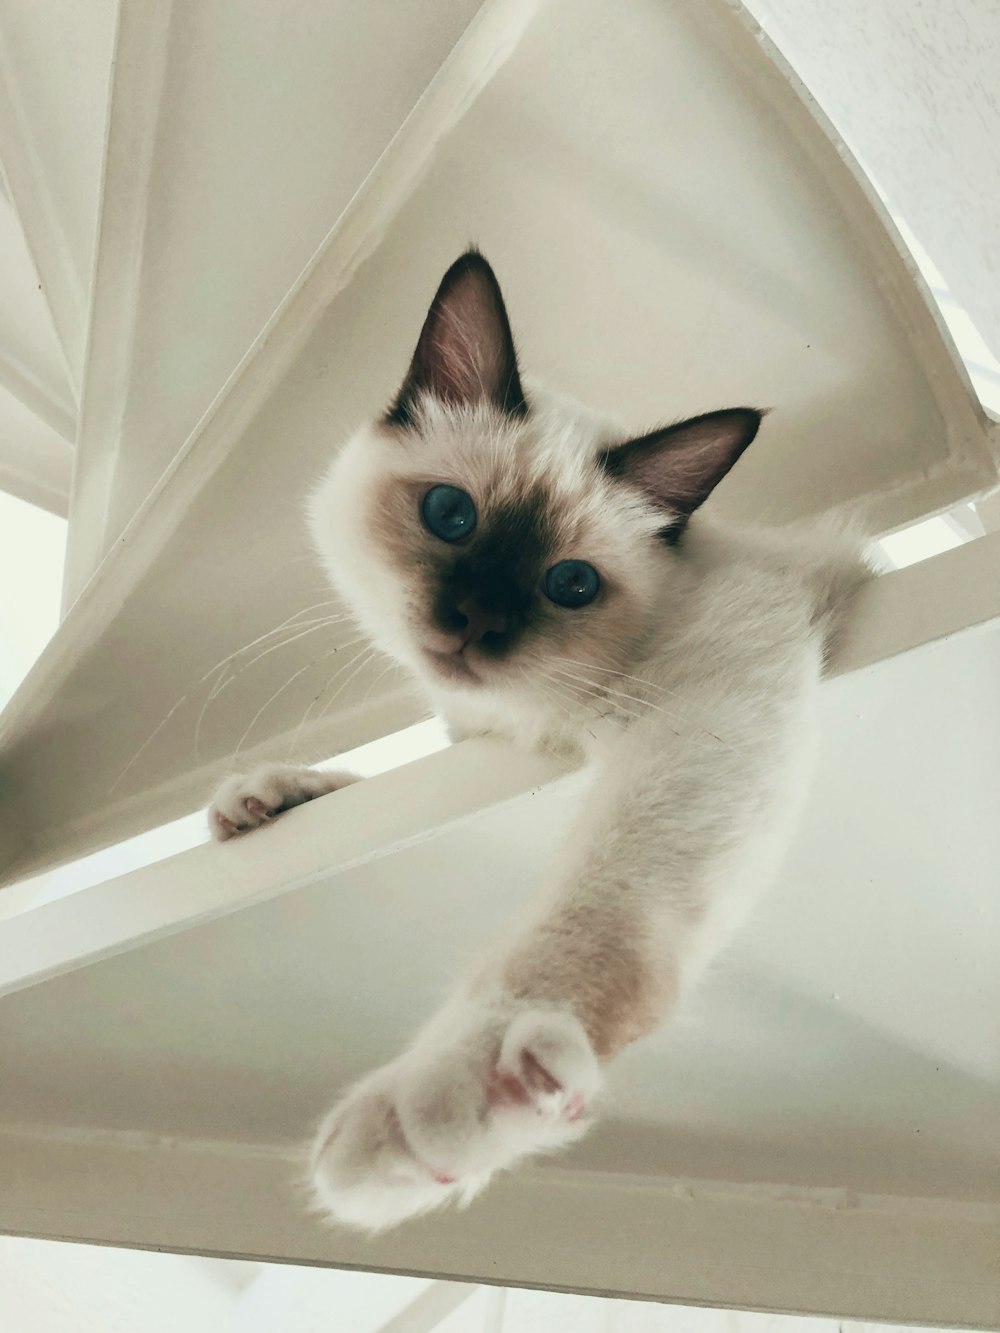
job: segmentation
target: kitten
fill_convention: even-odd
[[[810,756],[817,683],[844,596],[869,574],[856,542],[827,520],[771,531],[728,531],[696,511],[758,433],[762,413],[745,407],[713,412],[629,440],[616,426],[522,382],[500,289],[487,261],[471,251],[449,268],[431,305],[404,385],[385,415],[346,444],[311,502],[311,528],[333,583],[377,646],[414,670],[456,738],[488,733],[571,752],[592,762],[594,775],[548,898],[457,991],[399,1058],[358,1082],[329,1114],[314,1144],[311,1179],[320,1208],[342,1222],[375,1230],[455,1199],[468,1201],[500,1167],[576,1140],[586,1129],[604,1062],[663,1021],[775,872],[801,800]],[[217,837],[247,831],[286,808],[355,779],[275,765],[226,784],[210,813]]]

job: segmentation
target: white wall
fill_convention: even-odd
[[[0,1236],[0,1330],[4,1333],[844,1333],[836,1321],[595,1298],[542,1291],[483,1287],[367,1273],[283,1265],[251,1265],[230,1261]],[[889,1326],[852,1324],[849,1333],[904,1333]]]
[[[5,1333],[180,1333],[223,1333],[231,1324],[235,1293],[207,1267],[184,1256],[43,1241],[14,1237],[0,1237],[0,1328]]]

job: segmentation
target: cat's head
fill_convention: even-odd
[[[514,343],[497,280],[483,256],[470,251],[449,268],[430,307],[404,384],[384,416],[357,434],[341,451],[311,502],[311,530],[332,578],[376,644],[413,669],[432,687],[460,692],[540,688],[558,663],[620,670],[649,632],[682,549],[686,522],[755,437],[761,413],[744,407],[714,412],[628,440],[577,407],[523,388]]]

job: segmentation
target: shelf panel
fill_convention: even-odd
[[[303,273],[479,10],[481,0],[435,0],[434,5],[402,6],[387,0],[300,5],[292,17],[266,0],[161,0],[142,6],[123,6],[119,28],[83,399],[85,407],[67,572],[66,604],[74,601]],[[525,3],[493,5],[516,28],[515,12]]]
[[[429,1218],[374,1241],[320,1228],[297,1208],[287,1181],[295,1166],[286,1154],[231,1146],[0,1131],[0,1231],[261,1260],[283,1261],[705,1305],[959,1328],[996,1328],[1000,1289],[996,1266],[997,1210],[980,1205],[948,1210],[840,1191],[747,1190],[682,1180],[661,1181],[549,1170],[528,1171],[502,1181],[465,1213]]]
[[[206,845],[0,922],[0,1229],[44,1235],[709,1303],[943,1325],[993,1327],[1000,1304],[995,1240],[1000,1226],[1000,1040],[1000,907],[997,900],[1000,616],[957,633],[947,624],[963,597],[921,599],[918,570],[932,588],[949,567],[957,588],[996,597],[995,536],[881,580],[866,595],[864,643],[845,644],[838,674],[822,691],[824,748],[801,826],[777,883],[676,1023],[624,1053],[610,1074],[605,1123],[565,1157],[498,1183],[468,1213],[422,1220],[374,1242],[323,1229],[304,1213],[295,1190],[298,1146],[339,1087],[398,1051],[452,976],[543,888],[551,847],[570,821],[580,777],[494,742],[470,741],[303,806],[243,841]],[[914,648],[912,616],[922,608],[924,645]],[[896,616],[885,594],[903,588]]]

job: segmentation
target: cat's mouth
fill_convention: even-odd
[[[467,657],[465,648],[448,652],[440,652],[425,647],[422,652],[436,674],[453,683],[479,684],[482,678],[472,667]]]

